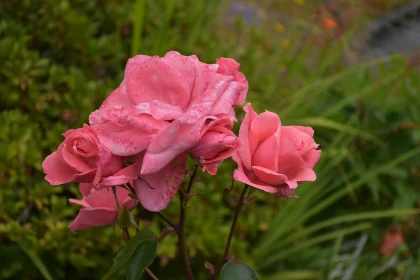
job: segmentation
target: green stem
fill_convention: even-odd
[[[237,204],[234,215],[231,227],[226,244],[225,251],[220,264],[219,265],[216,271],[211,277],[210,279],[215,279],[215,278],[221,271],[223,266],[227,260],[232,240],[239,215],[245,203],[245,195],[249,188],[249,187],[250,186],[245,184]]]
[[[184,266],[186,276],[188,280],[193,280],[194,278],[192,272],[188,254],[187,246],[186,245],[185,230],[186,206],[187,197],[191,189],[198,167],[196,166],[191,176],[185,194],[183,191],[179,191],[180,205],[180,218],[178,226],[178,235],[180,246],[181,256]]]
[[[156,213],[156,214],[172,227],[178,234],[179,232],[179,226],[178,226],[173,223],[167,218],[162,214],[159,212]]]

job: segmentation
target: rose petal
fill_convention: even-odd
[[[85,207],[89,208],[90,207],[88,203],[83,199],[81,200],[73,199],[69,199],[69,201],[70,203],[79,205]]]
[[[311,127],[303,126],[286,126],[292,128],[293,128],[302,132],[306,134],[311,137],[315,136],[314,135],[314,131]]]
[[[112,224],[116,219],[119,212],[111,209],[103,208],[98,208],[94,209],[88,208],[84,208],[80,210],[78,215],[69,227],[72,232],[76,234],[76,231],[92,227],[102,226],[106,226]]]
[[[310,150],[312,151],[308,151],[306,154],[302,156],[303,159],[307,164],[309,168],[314,168],[314,167],[319,160],[321,155],[321,150]]]
[[[278,170],[278,162],[280,150],[280,144],[281,126],[279,126],[276,132],[270,137],[259,145],[255,151],[252,157],[252,164],[256,166],[260,166],[272,170]]]
[[[217,72],[222,74],[234,76],[235,80],[234,81],[242,84],[245,86],[243,91],[240,92],[237,97],[233,103],[233,105],[241,105],[245,101],[246,93],[248,89],[248,83],[245,77],[242,73],[238,71],[240,65],[235,60],[228,58],[221,58],[217,60],[217,64],[219,65]]]
[[[314,171],[310,168],[304,168],[297,170],[288,174],[289,179],[292,180],[299,182],[310,181],[315,181],[316,179],[316,175]]]
[[[136,115],[143,114],[147,114],[151,115],[154,119],[159,120],[173,120],[177,118],[183,114],[183,112],[182,108],[176,105],[166,104],[168,103],[163,103],[157,100],[155,100],[149,103],[142,103],[137,105],[135,111]]]
[[[186,172],[186,154],[182,154],[178,156],[164,168],[153,174],[143,175],[138,179],[134,181],[134,188],[138,198],[143,207],[152,212],[158,212],[166,208],[178,190],[182,182]],[[138,158],[138,162],[142,161],[141,155]]]
[[[186,112],[178,119],[181,123],[190,124],[194,123],[198,121],[204,117],[210,115],[215,115],[225,113],[221,112],[211,111],[216,101],[218,101],[220,97],[228,87],[230,83],[233,79],[233,77],[220,75],[221,74],[213,74],[210,81],[208,81],[209,84],[207,88],[197,96],[197,98],[193,99]]]
[[[297,152],[287,152],[289,153],[281,154],[279,157],[278,168],[277,172],[281,174],[285,174],[289,177],[290,173],[303,168],[307,168],[308,166],[307,164],[301,157]]]
[[[90,120],[92,127],[96,132],[101,143],[111,151],[114,155],[121,156],[131,156],[143,151],[148,147],[155,135],[169,125],[169,123],[165,121],[158,121],[149,115],[143,114],[139,116],[136,116],[128,109],[118,115],[118,111],[111,108],[108,108],[93,112],[90,116]],[[114,113],[109,113],[106,111],[114,111]]]
[[[187,107],[190,99],[190,89],[184,76],[174,67],[157,57],[153,57],[145,61],[125,74],[125,79],[128,96],[137,104],[150,102],[154,100],[157,100],[163,103],[180,106],[183,109]]]
[[[245,174],[243,170],[239,169],[235,169],[233,177],[235,181],[236,180],[257,188],[270,193],[276,193],[278,189],[274,187],[261,181],[256,178],[250,178]]]
[[[281,126],[281,122],[279,116],[274,113],[267,111],[255,117],[251,124],[249,132],[250,148],[251,154],[253,154],[258,146],[260,144],[267,139],[277,131],[279,126]]]
[[[239,148],[238,153],[238,157],[234,158],[234,159],[238,164],[239,160],[243,163],[246,169],[251,170],[251,152],[249,140],[249,129],[253,120],[254,120],[257,115],[253,109],[251,103],[247,103],[243,108],[246,113],[245,118],[244,118],[239,131],[239,138],[241,141],[241,145]]]
[[[91,183],[80,183],[79,185],[79,189],[81,193],[83,196],[84,197],[88,196],[93,188],[95,186]]]
[[[111,93],[105,100],[102,104],[100,108],[100,109],[108,107],[120,108],[125,107],[130,107],[135,105],[133,101],[131,100],[127,94],[125,83],[124,79],[119,87],[118,87],[113,91]]]
[[[180,123],[176,120],[171,123],[164,129],[158,134],[156,136],[147,148],[148,152],[153,153],[155,154],[160,153],[168,149],[174,144],[177,139],[180,128]]]
[[[119,211],[119,209],[115,200],[115,197],[113,192],[111,188],[105,188],[98,190],[94,190],[86,197],[84,199],[88,205],[92,208],[105,208],[112,209],[118,211]],[[119,204],[121,204],[129,194],[129,192],[125,189],[121,187],[116,187],[116,193],[118,200]]]
[[[63,146],[60,145],[57,152],[61,154],[64,162],[71,167],[76,171],[79,173],[87,172],[96,167],[97,166],[91,166],[93,167],[88,166],[81,158],[76,156],[70,152],[69,152],[69,147],[66,146],[66,141],[65,141]]]
[[[179,53],[175,51],[171,51],[166,53],[162,60],[174,67],[181,73],[188,84],[190,92],[194,87],[196,76],[196,70],[201,70],[199,68],[206,65],[203,63],[199,62],[198,58],[194,55],[190,56],[184,56]]]
[[[123,169],[122,169],[113,175],[108,177],[107,177],[100,182],[100,188],[107,187],[121,185],[123,185],[133,181],[134,180],[138,178],[138,168],[136,163],[135,163]]]
[[[248,89],[247,85],[240,83],[232,81],[224,91],[222,94],[215,103],[213,107],[210,112],[210,114],[224,114],[229,115],[232,109],[232,107],[238,99],[242,99],[242,96],[245,96]],[[243,103],[238,103],[241,104]]]
[[[257,166],[252,166],[252,169],[258,178],[260,180],[263,182],[273,186],[285,184],[289,177],[283,174],[276,173],[276,172],[263,167]]]
[[[201,135],[201,131],[204,125],[206,119],[204,118],[192,125],[184,124],[178,124],[179,128],[177,132],[174,140],[172,135],[166,140],[164,139],[167,134],[163,134],[159,135],[155,138],[145,154],[140,174],[143,175],[154,173],[162,169],[177,156],[189,150],[199,142]],[[163,144],[160,143],[165,143],[166,149],[158,153],[154,153],[156,147]],[[176,120],[171,123],[171,127],[177,127]],[[168,147],[166,141],[171,142]],[[168,130],[168,134],[172,134],[172,132]]]
[[[56,151],[47,157],[42,164],[43,170],[46,175],[45,179],[52,185],[58,185],[73,182],[91,182],[95,176],[96,170],[94,169],[88,171],[84,173],[75,174],[77,172],[65,163],[59,152]],[[61,150],[59,146],[59,150]]]

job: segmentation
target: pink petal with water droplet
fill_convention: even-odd
[[[152,143],[147,150],[144,157],[143,165],[141,169],[141,175],[154,173],[165,167],[170,162],[178,155],[186,152],[198,143],[201,137],[201,131],[204,125],[206,118],[203,118],[196,123],[192,124],[181,124],[176,120],[161,134],[158,135],[154,138]]]
[[[146,103],[156,100],[172,105],[176,105],[184,109],[188,106],[191,90],[183,75],[174,67],[168,64],[158,57],[152,57],[131,70],[125,73],[125,82],[128,95],[135,104]]]
[[[175,195],[179,188],[182,182],[186,172],[186,154],[179,155],[164,168],[155,173],[143,175],[138,179],[134,181],[134,188],[138,198],[143,207],[152,212],[158,212],[166,208],[169,203]],[[142,156],[139,156],[137,161],[145,163],[142,159]]]

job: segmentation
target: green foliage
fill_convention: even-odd
[[[366,279],[367,275],[373,279],[416,279],[420,276],[419,225],[419,204],[420,128],[419,69],[413,68],[404,56],[394,56],[353,64],[346,59],[353,29],[340,41],[334,41],[308,20],[290,20],[283,33],[272,30],[277,18],[271,16],[259,26],[251,26],[240,19],[230,20],[226,14],[228,1],[181,0],[177,1],[145,1],[57,0],[35,1],[24,0],[0,2],[0,146],[0,260],[0,279],[92,279],[92,275],[104,275],[109,269],[110,260],[125,246],[120,231],[111,227],[87,229],[74,235],[67,228],[79,210],[66,200],[79,196],[76,185],[51,187],[44,179],[41,163],[61,143],[63,131],[79,127],[88,121],[88,116],[122,80],[124,65],[134,51],[149,55],[162,55],[171,48],[187,55],[196,54],[202,61],[213,63],[218,56],[232,57],[239,61],[250,85],[248,99],[257,111],[270,110],[279,113],[284,125],[310,125],[314,127],[316,140],[323,152],[316,170],[318,181],[300,186],[297,191],[298,199],[281,199],[254,189],[251,194],[258,197],[257,202],[247,205],[239,219],[230,253],[257,269],[263,279]],[[217,176],[199,175],[205,183],[195,182],[192,190],[203,193],[188,202],[186,226],[187,241],[194,273],[199,280],[208,278],[203,265],[204,261],[217,262],[222,254],[233,214],[228,203],[223,202],[223,189],[231,186],[231,172],[235,167],[231,161],[220,166]],[[177,250],[177,237],[170,233],[157,247],[157,259],[150,267],[160,279],[184,279]],[[406,244],[388,258],[382,258],[378,252],[382,235],[394,227],[404,232]],[[139,210],[136,214],[142,219],[140,228],[148,227],[156,234],[162,232],[165,225],[157,216]],[[175,199],[163,213],[175,223],[178,218],[179,201]],[[285,1],[276,8],[267,5],[272,1],[253,1],[273,13],[282,9]],[[114,279],[125,278],[120,269]]]
[[[114,275],[122,267],[124,267],[128,280],[135,280],[140,278],[145,268],[151,265],[156,255],[157,239],[156,235],[148,229],[144,229],[138,232],[131,240],[129,240],[124,248],[120,250],[114,259],[114,263],[112,267],[108,272],[101,280],[113,279]]]
[[[250,266],[245,263],[237,263],[233,261],[228,261],[223,267],[221,273],[221,280],[258,280],[259,278],[257,274]]]

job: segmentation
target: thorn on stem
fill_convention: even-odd
[[[171,233],[174,232],[176,233],[178,231],[172,227],[165,227],[160,236],[158,240],[159,242],[163,241],[166,236]]]

